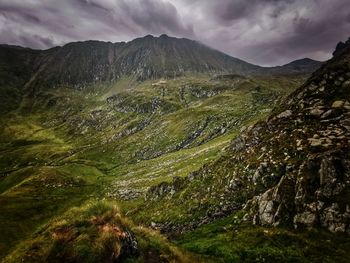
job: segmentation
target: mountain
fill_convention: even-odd
[[[26,49],[20,50],[15,46],[12,51],[22,53],[26,50],[30,53],[37,53],[34,65],[33,73],[27,85],[33,86],[44,85],[68,85],[83,86],[89,83],[118,80],[123,76],[132,76],[139,80],[166,78],[171,78],[187,74],[198,73],[220,74],[225,73],[245,74],[300,73],[309,73],[311,69],[315,68],[320,65],[320,62],[309,60],[298,61],[278,68],[265,68],[251,64],[208,47],[196,41],[183,38],[176,38],[163,35],[157,38],[150,35],[135,39],[127,43],[123,42],[117,43],[94,41],[76,42],[67,44],[62,47],[57,47],[43,51],[34,51]],[[2,52],[9,50],[8,46],[1,46]]]
[[[311,73],[318,69],[321,65],[322,63],[318,61],[313,60],[309,58],[305,58],[297,60],[296,60],[282,66],[279,66],[270,68],[270,74],[272,73],[285,74],[290,74]]]
[[[198,42],[186,39],[181,39],[170,37],[163,35],[156,37],[149,35],[129,42],[114,43],[97,41],[90,41],[70,43],[62,47],[58,47],[41,52],[36,62],[39,66],[30,81],[30,85],[43,84],[47,84],[54,85],[58,84],[81,85],[88,83],[104,81],[114,81],[125,75],[131,75],[140,80],[151,79],[155,79],[163,77],[174,77],[188,73],[210,73],[231,72],[248,73],[260,68],[259,67],[229,56],[223,53],[205,46]]]

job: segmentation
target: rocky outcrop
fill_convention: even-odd
[[[255,197],[247,203],[246,208],[249,212],[251,219],[255,224],[276,226],[281,225],[292,225],[296,228],[305,227],[314,227],[323,226],[333,232],[346,232],[350,233],[349,201],[347,198],[350,192],[350,164],[348,160],[344,161],[344,157],[349,158],[345,153],[340,152],[336,153],[332,152],[322,156],[318,156],[314,159],[309,159],[303,162],[296,171],[283,175],[277,184],[260,195]]]
[[[248,212],[245,218],[257,224],[268,226],[288,225],[296,228],[307,227],[324,227],[333,232],[345,232],[350,234],[350,154],[350,131],[349,127],[350,115],[348,82],[350,78],[350,51],[348,46],[341,51],[335,51],[337,56],[313,75],[306,84],[290,96],[279,110],[264,124],[259,124],[255,129],[260,126],[272,132],[271,136],[246,136],[244,145],[237,148],[246,147],[245,151],[249,150],[249,142],[255,141],[254,148],[266,147],[270,149],[266,155],[276,163],[278,159],[291,168],[286,170],[275,185],[266,188],[262,181],[271,175],[262,162],[253,178],[253,182],[263,186],[264,191],[247,202],[245,208]],[[281,150],[287,158],[281,159]],[[243,140],[236,138],[236,143]],[[279,140],[280,137],[284,138],[284,142]]]
[[[178,191],[184,187],[185,179],[180,177],[173,177],[173,178],[172,182],[164,182],[158,185],[152,186],[147,192],[146,196],[146,200],[156,200],[160,198],[170,198]]]
[[[197,98],[207,98],[215,96],[221,93],[230,88],[230,87],[221,86],[212,88],[208,88],[195,86],[186,86],[186,88],[191,96],[193,96]]]
[[[337,55],[341,54],[342,51],[350,45],[350,37],[345,43],[343,42],[339,42],[336,47],[335,51],[333,52],[333,56],[337,56]]]
[[[141,114],[152,114],[158,112],[156,111],[163,112],[169,112],[178,109],[178,106],[162,99],[158,97],[149,98],[140,96],[139,97],[133,96],[128,95],[130,94],[118,94],[107,98],[107,102],[113,110],[120,112],[125,113],[133,112]]]
[[[204,120],[204,122],[198,124],[197,128],[189,135],[185,138],[176,146],[176,150],[189,147],[194,140],[199,137],[209,124],[212,118],[208,117]]]

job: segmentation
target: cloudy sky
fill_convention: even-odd
[[[149,34],[158,35],[165,33],[171,36],[184,37],[195,39],[224,52],[252,63],[263,65],[280,65],[299,58],[308,57],[320,60],[324,60],[329,58],[337,42],[346,40],[350,35],[350,0],[24,0],[0,0],[0,43],[13,44],[35,48],[47,48],[73,41],[93,39],[116,42],[121,41],[128,41],[134,38]]]

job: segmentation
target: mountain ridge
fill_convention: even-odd
[[[207,73],[211,74],[230,73],[246,75],[273,74],[298,74],[309,73],[319,66],[322,62],[307,60],[302,67],[293,67],[293,62],[277,67],[263,67],[249,63],[207,46],[197,41],[184,38],[170,37],[164,34],[158,37],[149,35],[126,42],[118,42],[114,43],[95,40],[73,42],[60,46],[44,50],[35,50],[2,44],[0,48],[12,49],[12,47],[20,52],[38,52],[34,63],[37,69],[30,79],[28,85],[81,85],[103,81],[115,81],[126,75],[131,75],[140,80],[164,78],[172,78],[189,74]]]
[[[88,42],[95,43],[99,43],[114,44],[112,45],[119,44],[126,44],[135,41],[146,39],[164,39],[168,38],[173,39],[191,41],[206,47],[213,50],[217,51],[223,54],[237,59],[243,61],[252,65],[264,68],[271,68],[282,67],[296,62],[303,61],[323,63],[322,61],[315,60],[307,57],[296,59],[281,65],[266,66],[262,66],[254,63],[249,62],[231,55],[207,45],[199,41],[182,37],[175,37],[164,34],[159,35],[158,37],[151,34],[149,34],[142,37],[138,37],[128,41],[120,41],[116,42],[99,40],[95,39],[91,39],[76,41],[69,42],[61,45],[54,46],[46,49],[41,49],[28,47],[17,45],[2,43],[0,43],[0,47],[4,47],[24,49],[42,51],[47,51],[52,49],[61,48],[75,43],[77,44],[90,43]]]

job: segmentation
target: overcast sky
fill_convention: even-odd
[[[149,34],[158,35],[165,33],[171,36],[192,38],[231,55],[259,65],[280,65],[299,58],[308,57],[319,60],[325,60],[329,58],[337,43],[346,40],[350,35],[350,0],[0,0],[0,43],[14,44],[29,47],[43,49],[73,41],[93,39],[116,42],[121,41],[128,41],[134,38]]]

